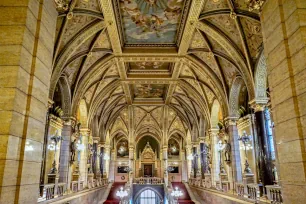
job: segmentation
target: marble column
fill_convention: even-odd
[[[67,183],[67,187],[68,191],[70,190],[71,172],[71,162],[70,164],[71,158],[70,146],[71,144],[71,138],[73,133],[73,129],[75,126],[76,120],[73,118],[66,118],[65,120],[64,118],[64,123],[61,136],[62,136],[60,151],[60,156],[59,175],[59,182]]]
[[[92,165],[92,169],[94,174],[94,178],[97,178],[98,169],[97,169],[98,151],[98,142],[94,137],[93,146],[93,154]]]
[[[186,146],[186,152],[187,156],[186,154],[187,162],[187,175],[188,179],[190,178],[192,169],[193,161],[194,160],[190,160],[189,157],[191,154],[192,156],[192,150],[190,145]]]
[[[212,178],[212,186],[216,187],[216,182],[220,180],[219,176],[220,172],[219,154],[218,147],[218,139],[217,135],[219,130],[217,129],[211,129],[207,132],[210,134],[211,142],[211,150],[212,166],[211,170]]]
[[[105,175],[105,178],[109,178],[110,166],[110,147],[109,145],[105,145],[105,153],[103,157],[103,159],[105,163],[105,168],[102,170],[104,170],[103,175]],[[106,155],[108,156],[105,156]],[[108,158],[105,158],[106,157]]]
[[[168,164],[168,145],[164,145],[162,149],[163,160],[164,176],[164,181],[167,187],[168,183],[168,170],[167,172]]]
[[[264,113],[265,105],[261,104],[252,104],[252,108],[254,109],[255,115],[255,120],[257,135],[257,142],[258,142],[256,151],[258,152],[258,161],[259,175],[261,182],[265,185],[272,185],[273,183],[273,174],[272,170],[273,166],[270,151],[269,139],[267,133],[265,122],[265,117]]]
[[[230,177],[233,176],[233,178],[232,178],[234,183],[241,183],[242,181],[242,170],[240,153],[239,142],[238,137],[239,139],[237,124],[237,119],[235,118],[226,118],[225,123],[229,137],[230,142],[231,146],[231,169],[230,167],[231,172],[228,173],[230,173]]]
[[[82,136],[82,144],[84,145],[84,149],[80,152],[80,161],[79,165],[80,181],[81,181],[85,182],[83,184],[85,188],[87,185],[87,179],[88,169],[87,162],[88,146],[90,131],[90,130],[86,128],[82,128],[80,129],[80,133]]]
[[[0,158],[1,162],[0,167],[0,186],[1,190],[0,197],[0,203],[36,203],[38,198],[40,174],[40,170],[42,159],[42,152],[48,103],[48,93],[52,69],[52,62],[57,16],[57,12],[53,3],[45,0],[39,1],[21,0],[12,0],[10,1],[1,1],[0,31],[1,29],[0,46],[0,117],[1,124],[0,133],[1,137],[0,144]]]
[[[194,170],[193,174],[194,178],[196,178],[198,167],[198,159],[197,152],[198,154],[197,149],[197,145],[195,144],[193,144],[192,153],[193,151],[193,157],[194,155],[192,162],[193,160],[193,172]]]
[[[99,161],[100,165],[99,168],[102,179],[103,178],[105,169],[105,162],[104,157],[105,151],[104,151],[105,149],[104,144],[101,144],[100,151],[99,159],[100,163]]]
[[[206,150],[205,145],[204,138],[200,138],[200,152],[199,150],[200,154],[199,156],[200,158],[200,163],[201,175],[202,179],[204,179],[204,175],[207,171],[207,164],[208,166],[207,159],[207,148]]]

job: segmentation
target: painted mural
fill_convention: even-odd
[[[120,5],[121,13],[123,20],[123,24],[125,35],[125,39],[127,44],[137,44],[141,43],[148,44],[154,44],[158,43],[163,44],[174,44],[179,21],[181,16],[182,10],[184,4],[184,0],[120,0]]]
[[[170,65],[170,63],[160,62],[133,62],[129,64],[130,71],[131,70],[168,70]]]
[[[162,98],[164,94],[165,89],[165,85],[161,84],[138,84],[134,86],[134,94],[135,98]]]

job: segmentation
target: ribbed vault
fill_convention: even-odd
[[[261,53],[262,40],[260,23],[257,11],[249,11],[245,0],[204,0],[185,1],[180,14],[178,32],[178,38],[173,45],[158,44],[150,45],[141,43],[126,47],[122,39],[125,31],[121,28],[120,11],[116,10],[116,5],[128,3],[126,1],[108,0],[69,0],[67,10],[59,9],[52,74],[51,86],[49,95],[52,99],[58,83],[65,97],[63,109],[66,114],[72,116],[76,115],[80,102],[84,99],[88,112],[88,126],[94,129],[104,141],[108,131],[112,135],[124,135],[128,137],[132,126],[135,135],[143,135],[146,131],[161,137],[165,128],[169,137],[175,133],[185,137],[188,131],[199,130],[200,126],[200,118],[204,118],[205,127],[210,127],[213,103],[217,100],[220,106],[223,117],[230,116],[231,108],[230,101],[235,89],[235,81],[237,77],[243,81],[248,91],[249,99],[256,99],[254,80],[255,67]],[[133,106],[133,113],[127,108]],[[167,117],[167,128],[164,123]]]

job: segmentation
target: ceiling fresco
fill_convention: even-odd
[[[137,98],[163,98],[165,93],[166,87],[164,84],[137,84],[133,86],[134,90],[134,97]]]
[[[130,62],[128,66],[130,71],[137,70],[150,70],[154,71],[159,70],[169,70],[170,64],[171,63],[161,62],[132,62],[131,64]]]
[[[176,40],[177,32],[184,4],[184,0],[118,0],[120,5],[120,11],[122,19],[122,25],[124,34],[125,44],[175,44]]]

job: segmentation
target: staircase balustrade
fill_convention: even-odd
[[[253,201],[255,201],[255,203],[258,203],[260,196],[259,186],[256,184],[248,184],[247,186],[248,198]]]
[[[134,179],[134,183],[139,184],[163,184],[163,180],[162,178],[154,177],[139,177],[141,178],[136,178]]]
[[[244,185],[241,183],[237,183],[236,186],[236,192],[239,197],[244,197]]]
[[[266,187],[265,185],[267,192],[267,196],[271,203],[272,204],[279,204],[283,203],[283,201],[281,187],[277,185],[267,185]]]

